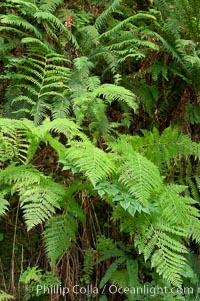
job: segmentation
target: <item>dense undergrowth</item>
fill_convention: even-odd
[[[199,84],[200,68],[199,49],[200,29],[200,5],[199,0],[109,1],[7,0],[0,4],[0,106],[0,217],[0,300],[150,300],[199,300],[199,273],[200,213],[199,209],[200,185],[200,127]]]

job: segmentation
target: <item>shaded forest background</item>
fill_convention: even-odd
[[[113,0],[109,1],[17,0],[7,0],[0,3],[0,215],[0,300],[153,300],[157,301],[184,300],[199,300],[200,213],[199,209],[200,191],[200,86],[200,0],[163,0],[145,1]],[[59,293],[49,293],[42,290],[37,293],[37,284],[47,288],[56,286],[69,288],[69,293],[63,296]],[[81,287],[97,287],[99,292],[73,293],[74,285]],[[142,290],[145,286],[152,290],[156,287],[167,288],[167,292],[146,293]],[[125,289],[124,293],[111,294],[108,288],[112,285]],[[132,293],[125,288],[141,288],[140,294]],[[187,287],[191,288],[190,293],[183,290]]]

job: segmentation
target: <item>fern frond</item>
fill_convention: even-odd
[[[24,213],[24,218],[27,225],[27,229],[29,230],[48,219],[55,213],[55,209],[60,207],[60,203],[65,195],[65,190],[63,186],[55,183],[56,182],[45,180],[41,180],[40,186],[36,185],[29,188],[28,191],[22,188],[19,193],[20,197],[21,207]]]
[[[7,292],[5,292],[1,290],[0,291],[0,301],[6,301],[14,299],[14,296],[11,295],[6,293]]]
[[[39,5],[40,10],[45,11],[47,11],[53,13],[58,7],[63,5],[63,0],[43,0],[41,1],[40,2],[40,7]]]
[[[28,151],[29,145],[29,143],[26,138],[26,133],[28,129],[28,127],[26,123],[21,123],[20,121],[1,118],[0,121],[0,162],[2,166],[5,161],[16,161],[25,162],[26,160],[26,155]]]
[[[46,228],[44,232],[43,231],[44,241],[45,241],[47,254],[50,260],[51,266],[55,265],[57,260],[70,246],[72,241],[75,240],[77,228],[78,227],[77,222],[70,214],[66,213],[62,215],[57,215],[48,220],[45,225]]]
[[[159,167],[162,172],[163,164],[164,162],[170,168],[173,159],[178,164],[180,164],[180,159],[184,157],[184,158],[188,159],[192,154],[195,158],[199,158],[200,152],[199,145],[191,140],[189,136],[179,133],[178,129],[174,129],[170,127],[165,129],[161,135],[160,135],[158,130],[154,128],[153,132],[142,131],[144,137],[130,137],[127,139],[131,142],[133,149],[141,153]]]
[[[121,264],[125,262],[126,258],[127,257],[120,257],[117,259],[110,265],[105,274],[101,280],[99,287],[102,288],[103,288],[103,287],[111,278],[114,272],[116,272],[116,271]]]
[[[55,115],[55,109],[59,104],[63,103],[63,94],[66,88],[66,83],[70,73],[68,68],[62,65],[68,62],[63,56],[53,52],[44,45],[40,43],[38,44],[36,39],[22,40],[27,43],[29,42],[37,45],[36,50],[34,50],[34,46],[29,46],[29,54],[28,58],[19,60],[12,60],[12,65],[18,68],[19,70],[18,74],[11,75],[11,84],[18,88],[17,90],[19,95],[13,98],[13,104],[20,106],[14,113],[27,112],[27,108],[30,110],[30,114],[34,120],[35,124],[40,124],[42,121],[52,109],[52,96],[56,96],[56,107],[55,105],[53,114]],[[67,111],[68,106],[62,110]],[[27,102],[27,107],[23,104]]]
[[[128,189],[131,194],[139,200],[142,204],[147,205],[151,195],[157,191],[157,192],[161,189],[162,185],[162,180],[158,168],[151,162],[146,158],[137,153],[132,152],[131,154],[124,156],[124,163],[120,166],[119,171],[120,175],[118,180],[123,183]]]
[[[135,240],[135,244],[138,248],[139,252],[144,254],[145,260],[151,258],[152,267],[155,267],[158,274],[172,283],[177,286],[180,286],[182,282],[181,276],[184,270],[186,262],[185,257],[181,254],[185,254],[188,252],[186,248],[177,238],[180,234],[180,230],[176,231],[176,228],[165,225],[165,227],[160,229],[160,223],[162,226],[162,222],[158,215],[157,220],[153,217],[154,220],[152,221],[142,218],[137,221],[137,226],[138,234]],[[178,235],[174,237],[173,232]]]
[[[4,198],[2,192],[0,194],[0,217],[6,214],[7,211],[9,206],[9,202],[5,199]]]
[[[127,25],[131,26],[133,21],[142,20],[148,19],[152,21],[152,20],[156,20],[155,16],[152,15],[148,13],[137,13],[137,14],[125,19],[126,20],[121,21],[116,25],[115,26],[104,33],[100,35],[99,39],[111,37],[119,33],[123,27]]]
[[[54,25],[58,30],[66,32],[66,28],[62,22],[55,16],[51,13],[47,11],[39,11],[34,14],[34,18],[38,19],[36,20],[44,21],[44,22],[48,21],[50,25],[51,24]]]
[[[80,128],[76,123],[71,120],[64,118],[59,118],[52,121],[44,121],[44,123],[39,127],[41,130],[43,134],[47,132],[52,132],[61,133],[65,135],[68,139],[71,139],[77,136],[84,140],[87,140],[86,136],[81,132]]]
[[[89,141],[83,142],[77,142],[71,143],[71,146],[67,149],[66,154],[66,159],[72,163],[76,167],[87,177],[94,187],[100,180],[105,179],[114,172],[115,172],[116,168],[114,162],[110,159],[109,155],[104,152],[96,147]]]
[[[180,192],[181,186],[171,185],[170,184],[160,196],[160,202],[162,211],[162,215],[166,221],[170,224],[184,224],[184,223],[188,224],[190,220],[197,218],[197,220],[200,216],[199,212],[193,205],[197,202],[192,199],[193,198],[186,197],[182,197],[180,196],[181,190]],[[185,186],[182,190],[182,192],[185,188]],[[165,202],[167,198],[168,202]]]
[[[84,261],[82,271],[83,275],[82,278],[84,282],[84,283],[89,284],[91,280],[91,277],[94,271],[94,267],[95,263],[94,258],[94,250],[92,248],[88,248],[90,249],[87,249],[84,255]]]
[[[107,9],[103,11],[103,12],[96,20],[94,25],[96,29],[97,27],[98,31],[100,31],[102,26],[106,24],[105,23],[107,19],[112,13],[113,12],[120,7],[120,5],[122,1],[123,0],[113,0],[112,2]]]
[[[60,204],[65,196],[67,192],[63,186],[52,181],[46,177],[37,170],[30,165],[14,166],[10,166],[8,167],[0,173],[0,182],[5,185],[6,184],[11,186],[12,193],[18,193],[20,198],[20,204],[22,209],[24,213],[24,218],[27,225],[28,230],[48,219],[55,213],[55,208],[60,208]]]
[[[31,11],[33,12],[31,13],[33,13],[38,10],[38,7],[32,2],[34,1],[28,0],[29,1],[19,0],[6,0],[6,2],[11,4],[15,4],[15,8],[20,11],[24,13],[22,14],[25,14]]]
[[[42,40],[43,38],[41,31],[39,31],[36,27],[26,20],[23,17],[12,14],[6,14],[8,15],[4,15],[0,16],[0,22],[3,24],[5,24],[13,26],[21,27],[28,31],[29,31],[35,34],[35,35],[38,39]]]
[[[99,96],[102,96],[110,103],[115,100],[124,102],[131,108],[132,108],[135,112],[138,106],[136,100],[136,96],[129,90],[123,87],[110,84],[103,84],[93,91]]]

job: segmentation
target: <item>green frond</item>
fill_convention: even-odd
[[[70,107],[70,103],[69,100],[66,95],[57,95],[54,99],[53,103],[52,114],[53,119],[59,119],[63,118],[63,119],[69,116]]]
[[[127,25],[131,26],[133,21],[134,24],[134,20],[135,21],[143,19],[142,20],[148,19],[151,20],[156,20],[155,16],[152,15],[148,13],[137,13],[137,14],[125,19],[125,20],[118,22],[119,23],[112,28],[100,35],[99,39],[111,37],[119,33],[123,27]],[[139,40],[138,41],[139,43]]]
[[[136,100],[136,96],[129,90],[123,87],[110,84],[103,84],[93,91],[99,96],[103,96],[105,100],[106,100],[110,103],[115,100],[124,102],[131,108],[132,108],[135,112],[138,106]]]
[[[116,272],[116,271],[121,264],[126,260],[126,257],[120,257],[117,259],[110,265],[105,274],[101,280],[99,287],[102,288],[103,288],[106,283],[110,280],[114,272]]]
[[[1,118],[0,121],[0,163],[2,166],[4,162],[9,161],[14,161],[25,162],[26,160],[26,155],[28,151],[29,143],[26,138],[26,133],[28,129],[27,125],[24,123],[19,122],[21,121],[15,120],[5,119]]]
[[[181,276],[183,273],[185,267],[186,261],[185,257],[181,254],[187,254],[187,249],[182,242],[177,239],[181,233],[179,229],[177,231],[176,227],[171,227],[166,224],[164,227],[162,222],[158,214],[157,221],[154,216],[152,221],[140,217],[136,225],[138,234],[135,240],[135,244],[139,251],[139,253],[143,253],[146,260],[150,258],[151,260],[152,267],[155,267],[158,274],[176,286],[180,286],[182,282]],[[161,229],[159,228],[161,223]],[[174,233],[176,233],[174,237]]]
[[[13,98],[12,103],[17,108],[15,113],[24,112],[26,113],[29,108],[29,114],[33,119],[36,124],[40,124],[47,116],[48,112],[50,112],[55,116],[55,109],[63,106],[63,94],[67,87],[66,82],[70,75],[69,68],[62,65],[69,61],[62,55],[53,52],[49,50],[43,45],[38,44],[37,41],[28,39],[26,42],[31,44],[35,42],[37,46],[37,51],[31,46],[29,46],[28,53],[28,57],[18,60],[12,60],[11,67],[18,68],[19,72],[11,75],[11,85],[16,87],[18,95]],[[63,108],[62,112],[67,112],[69,105]],[[52,99],[54,102],[54,98],[56,104],[52,106]],[[28,106],[24,106],[26,102]],[[51,97],[56,95],[56,98]]]
[[[15,297],[11,295],[6,293],[7,292],[5,292],[1,290],[0,291],[0,301],[4,301],[13,300],[14,298]]]
[[[15,4],[15,8],[22,12],[24,13],[22,14],[30,13],[32,10],[32,14],[33,13],[38,10],[38,7],[32,2],[34,1],[28,0],[29,1],[25,0],[27,1],[21,0],[6,0],[6,2],[12,4],[12,5]]]
[[[81,131],[79,127],[74,121],[64,118],[59,118],[52,121],[47,121],[49,120],[44,121],[42,125],[39,127],[43,133],[50,132],[62,133],[63,134],[69,139],[71,139],[77,136],[78,137],[82,138],[83,140],[87,139],[86,137]]]
[[[47,21],[52,25],[53,25],[59,30],[65,32],[66,30],[66,28],[62,22],[55,16],[51,13],[47,11],[39,11],[37,12],[33,15],[34,17],[35,18],[41,22],[45,22]]]
[[[37,170],[31,166],[29,165],[20,165],[22,166],[9,165],[8,167],[0,172],[0,182],[3,184],[13,185],[13,190],[14,192],[18,191],[22,187],[26,188],[36,184],[39,185],[41,181],[42,174]]]
[[[131,194],[139,200],[142,204],[147,205],[150,198],[153,193],[157,192],[161,189],[162,185],[162,180],[158,168],[150,161],[146,158],[135,152],[133,152],[128,155],[126,152],[122,158],[123,162],[119,168],[119,174],[120,172],[119,181],[121,182],[126,186]]]
[[[3,24],[11,25],[12,26],[16,26],[20,28],[21,27],[28,31],[29,31],[35,34],[36,37],[41,40],[43,39],[42,33],[34,26],[29,22],[25,19],[23,17],[12,14],[6,14],[8,15],[4,15],[0,16],[0,22]]]
[[[29,230],[48,219],[51,218],[54,213],[56,208],[60,208],[60,204],[63,199],[65,195],[65,190],[63,186],[52,181],[44,179],[42,179],[40,185],[35,185],[28,188],[29,190],[21,188],[19,193],[20,197],[20,205],[22,209],[24,218],[28,229]]]
[[[129,276],[127,270],[128,269],[122,269],[114,271],[112,275],[110,277],[110,282],[113,284],[118,286],[119,287],[125,288],[129,286]],[[132,274],[134,274],[133,272]]]
[[[35,45],[37,45],[37,43],[40,47],[42,49],[47,53],[51,51],[50,46],[45,44],[45,43],[41,41],[38,39],[31,37],[25,37],[27,38],[23,38],[21,41],[22,44],[27,44],[29,45],[33,43]],[[39,63],[43,63],[44,62],[40,62],[37,60],[34,61],[38,64],[34,65],[38,68]],[[34,60],[31,58],[29,58],[29,60],[33,65]]]
[[[1,217],[6,214],[7,211],[9,207],[9,202],[5,199],[4,198],[2,192],[0,194],[0,217]]]
[[[47,178],[36,169],[29,165],[13,166],[11,165],[0,173],[0,182],[4,185],[10,185],[12,193],[18,193],[20,197],[20,205],[24,214],[24,218],[27,225],[28,230],[48,219],[55,213],[55,209],[60,207],[60,203],[65,196],[66,192],[65,188],[61,185],[54,182]]]
[[[55,265],[57,260],[70,246],[72,241],[75,240],[77,228],[78,228],[77,221],[70,214],[66,213],[62,215],[57,215],[48,220],[45,225],[45,231],[43,232],[44,240],[46,245],[46,249],[47,255],[50,260],[51,266]]]
[[[107,9],[103,11],[103,13],[99,16],[98,17],[95,22],[94,26],[99,30],[97,31],[100,31],[103,25],[104,27],[105,23],[110,15],[120,7],[122,0],[113,0],[112,2]]]
[[[176,224],[180,224],[184,225],[184,223],[189,223],[189,221],[200,217],[200,213],[193,205],[197,202],[192,199],[192,198],[180,196],[180,191],[177,191],[177,189],[176,185],[171,185],[166,187],[166,188],[161,194],[159,198],[162,211],[162,215],[165,220],[170,224],[174,225]],[[168,200],[167,202],[165,201]]]
[[[45,11],[47,11],[53,13],[58,7],[63,5],[63,0],[43,0],[38,2],[41,2],[38,4],[40,4],[39,6],[40,10]]]
[[[153,132],[146,131],[142,131],[144,137],[134,136],[136,137],[130,137],[127,139],[131,142],[133,149],[141,153],[159,167],[162,172],[163,166],[163,162],[168,167],[172,166],[172,160],[174,160],[174,163],[180,164],[180,159],[184,157],[184,158],[188,159],[192,154],[195,158],[199,158],[200,152],[199,145],[191,140],[189,136],[179,133],[178,129],[174,129],[170,127],[165,129],[161,135],[159,133],[157,129],[154,129]]]
[[[81,172],[87,177],[94,187],[100,180],[105,179],[114,172],[115,172],[116,168],[114,163],[111,159],[108,154],[94,146],[91,142],[87,141],[83,142],[77,142],[71,143],[70,147],[66,150],[66,157],[67,161],[71,162]]]
[[[87,249],[84,255],[84,261],[82,271],[82,278],[84,282],[84,283],[89,284],[91,280],[91,277],[94,271],[95,262],[94,257],[94,250],[92,248],[88,248],[90,249]]]

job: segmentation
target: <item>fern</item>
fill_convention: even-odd
[[[14,296],[11,295],[4,292],[5,291],[0,290],[0,301],[5,301],[9,300],[14,299]]]
[[[144,221],[144,216],[137,219],[137,228],[138,234],[135,240],[135,245],[138,247],[139,253],[143,253],[146,261],[152,255],[151,261],[152,267],[155,267],[158,274],[172,283],[176,286],[181,286],[181,276],[185,268],[186,260],[183,255],[187,253],[187,248],[176,238],[185,234],[181,229],[176,229],[176,227],[168,226],[166,225],[162,226],[162,221],[159,220],[159,218],[153,220],[145,219]]]
[[[13,62],[16,68],[22,71],[16,74],[11,76],[11,83],[15,82],[15,86],[18,90],[18,96],[13,99],[14,104],[22,103],[24,101],[26,104],[25,108],[19,107],[16,113],[23,112],[27,112],[27,109],[30,110],[30,114],[33,118],[35,124],[39,124],[43,120],[47,113],[50,109],[50,104],[52,101],[52,97],[56,97],[56,102],[58,105],[59,101],[63,101],[63,96],[64,88],[66,87],[65,83],[69,74],[69,69],[63,66],[62,67],[62,63],[67,61],[64,57],[58,54],[45,51],[43,45],[38,44],[37,48],[30,47],[29,54],[28,58]],[[30,39],[25,41],[30,43]],[[64,110],[64,112],[68,112],[68,110]]]
[[[110,103],[115,100],[119,101],[123,101],[131,108],[136,112],[137,106],[138,108],[135,95],[130,91],[126,89],[123,87],[118,86],[109,84],[105,84],[100,86],[96,89],[94,91],[97,95],[101,96],[101,95]]]
[[[91,277],[94,271],[94,267],[95,263],[94,258],[94,250],[92,248],[88,248],[90,249],[86,250],[84,257],[84,261],[82,270],[82,274],[83,274],[81,279],[84,283],[89,284],[91,280]]]
[[[66,193],[65,198],[61,203],[62,207],[66,210],[63,214],[58,214],[48,220],[45,224],[45,230],[43,233],[44,243],[45,241],[47,255],[50,260],[51,266],[54,266],[59,258],[61,256],[68,250],[71,245],[72,241],[76,241],[76,233],[78,229],[78,222],[80,221],[85,224],[85,216],[82,210],[79,206],[76,201],[73,197],[73,189],[76,188],[76,190],[83,188],[76,185],[72,186],[66,189]],[[67,197],[67,202],[66,200]]]
[[[159,171],[156,166],[149,161],[144,157],[137,153],[133,152],[129,154],[125,153],[124,160],[126,160],[119,168],[119,174],[120,172],[119,181],[121,182],[126,186],[131,194],[139,200],[142,204],[147,205],[150,198],[155,192],[159,192],[162,186],[162,180],[160,176]]]
[[[9,207],[9,202],[4,198],[2,194],[0,196],[0,217],[1,217],[6,214],[7,211]]]
[[[63,0],[41,0],[43,1],[38,1],[40,2],[39,5],[40,5],[39,8],[43,11],[47,11],[53,13],[58,7],[63,5]]]
[[[16,12],[13,15],[8,13],[1,16],[1,23],[7,25],[3,28],[8,32],[16,32],[16,27],[20,28],[25,29],[25,32],[20,31],[19,33],[24,37],[31,34],[32,37],[39,39],[48,45],[50,49],[55,47],[53,43],[49,43],[46,33],[55,41],[57,41],[58,45],[63,48],[63,45],[58,37],[64,36],[67,40],[72,42],[75,47],[78,48],[78,45],[76,40],[72,33],[64,26],[61,20],[54,15],[55,11],[59,6],[63,5],[63,1],[59,0],[44,1],[40,1],[40,3],[34,3],[36,2],[31,0],[27,1],[15,0],[14,1],[6,0],[7,5]],[[34,16],[34,25],[32,25],[32,20]]]
[[[199,158],[199,145],[191,140],[189,136],[179,133],[179,130],[170,127],[165,129],[160,136],[158,129],[154,128],[153,132],[146,131],[142,131],[144,136],[142,137],[137,136],[133,137],[123,138],[121,143],[125,144],[127,140],[130,142],[134,150],[142,154],[158,166],[162,172],[165,163],[169,169],[172,165],[172,161],[179,166],[181,158],[189,159],[190,156],[194,156],[195,158]]]
[[[43,233],[46,246],[46,250],[48,257],[49,257],[51,266],[55,265],[58,258],[70,247],[71,243],[71,241],[75,240],[77,228],[77,222],[72,216],[67,213],[62,215],[57,215],[48,220],[45,225],[46,229]]]
[[[110,15],[113,12],[119,7],[122,1],[123,0],[113,0],[111,4],[104,12],[103,10],[103,13],[96,19],[95,26],[99,31],[105,23],[107,19]]]
[[[87,177],[94,187],[99,181],[104,179],[113,173],[116,169],[114,162],[111,159],[108,154],[107,154],[93,145],[88,140],[84,142],[76,142],[71,144],[70,148],[67,149],[66,153],[66,157],[67,161],[71,162],[75,167],[77,167],[80,172],[83,172],[86,177]]]
[[[60,208],[60,204],[65,196],[65,190],[63,186],[54,182],[47,178],[34,168],[30,166],[10,166],[0,173],[0,181],[3,185],[7,185],[11,186],[12,193],[18,193],[20,198],[20,204],[24,214],[24,218],[27,225],[28,230],[32,229],[32,228],[50,218],[55,212],[55,208]]]

